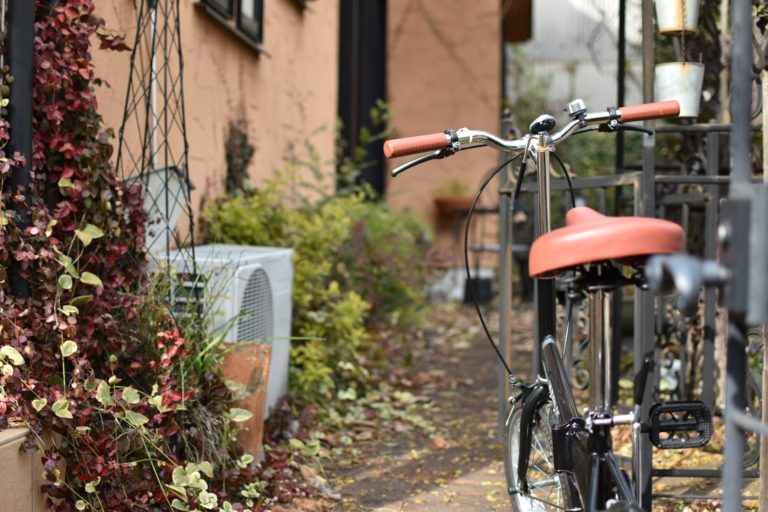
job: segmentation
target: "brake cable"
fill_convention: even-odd
[[[464,259],[466,276],[471,297],[484,332],[487,338],[500,361],[504,367],[508,375],[512,374],[510,367],[506,361],[489,330],[478,301],[476,291],[471,277],[468,250],[468,246],[469,232],[472,218],[477,203],[481,195],[493,179],[510,164],[526,153],[520,153],[502,163],[499,167],[494,170],[484,181],[475,196],[472,204],[468,212],[464,235]],[[524,159],[518,173],[518,181],[516,189],[520,187],[526,168],[526,159]],[[516,191],[515,197],[519,193]]]

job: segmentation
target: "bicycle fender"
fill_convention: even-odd
[[[521,411],[520,434],[520,445],[518,469],[518,481],[521,484],[523,492],[528,492],[528,486],[526,474],[530,455],[530,447],[533,424],[536,412],[548,399],[549,395],[549,391],[546,385],[542,384],[537,384],[530,392],[523,402]]]

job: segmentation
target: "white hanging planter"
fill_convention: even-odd
[[[680,105],[680,117],[694,118],[698,116],[704,75],[704,64],[692,62],[670,62],[656,65],[654,71],[654,95],[656,101],[677,100]]]
[[[698,21],[700,4],[700,0],[655,0],[657,23],[660,33],[666,35],[681,35],[684,33],[692,34],[698,32]]]

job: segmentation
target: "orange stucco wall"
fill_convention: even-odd
[[[392,121],[397,136],[408,136],[466,127],[498,133],[501,98],[501,2],[494,0],[468,2],[460,0],[388,0],[388,99],[394,114]],[[476,150],[447,159],[427,163],[388,182],[388,200],[397,208],[408,208],[433,223],[438,222],[432,197],[450,180],[459,180],[475,192],[486,172],[498,162],[499,154],[492,150]],[[453,229],[450,222],[438,224],[438,240],[443,253],[452,253]],[[487,205],[498,205],[498,196],[489,190],[485,201]],[[393,167],[407,159],[399,159],[392,162]]]
[[[236,38],[190,0],[181,0],[180,14],[185,73],[184,77],[190,174],[195,190],[191,200],[197,209],[203,196],[222,192],[226,168],[224,146],[229,122],[243,116],[249,121],[251,142],[257,147],[249,172],[256,184],[272,175],[274,170],[283,166],[283,158],[289,150],[303,151],[303,131],[319,151],[328,187],[332,186],[334,146],[334,125],[337,113],[338,69],[338,0],[327,0],[312,3],[308,9],[302,11],[293,0],[273,0],[264,2],[264,49],[268,54],[259,54]],[[98,90],[100,110],[107,124],[117,130],[121,122],[129,72],[129,52],[119,54],[94,50],[96,73],[112,86]],[[97,3],[97,14],[106,19],[108,27],[126,34],[128,43],[132,45],[136,28],[136,10],[133,0],[104,0]]]

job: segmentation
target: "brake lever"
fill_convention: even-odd
[[[408,162],[392,170],[391,176],[395,177],[401,173],[415,166],[432,160],[441,159],[451,156],[458,151],[452,147],[448,147],[433,152]]]
[[[632,131],[643,133],[649,136],[654,134],[653,130],[650,130],[640,126],[634,125],[621,125],[617,123],[613,122],[609,122],[598,126],[597,131],[602,132]]]

